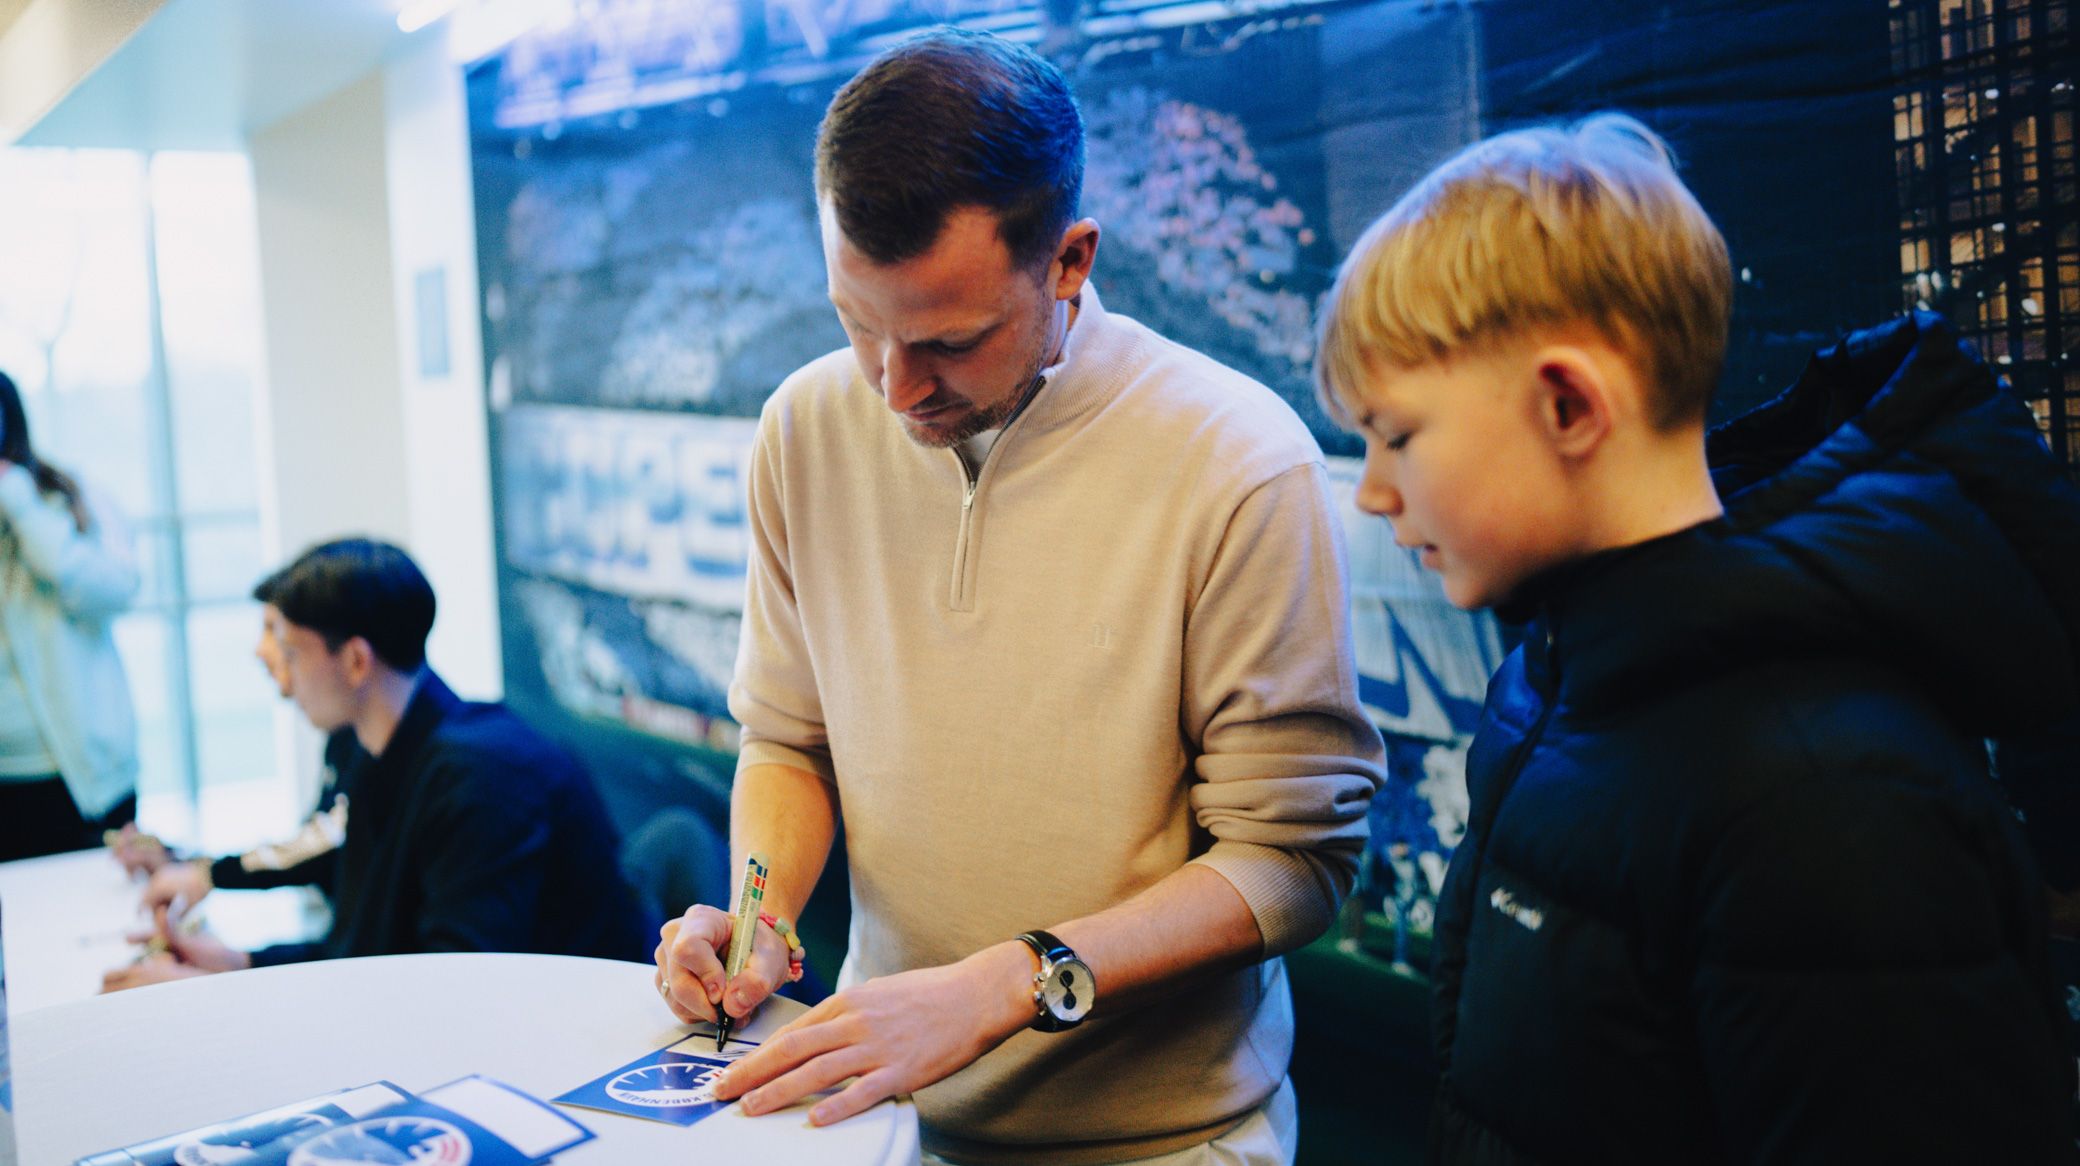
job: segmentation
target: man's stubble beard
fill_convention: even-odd
[[[986,431],[1003,427],[1019,412],[1034,393],[1041,369],[1045,367],[1052,330],[1048,325],[1047,315],[1055,305],[1050,299],[1041,308],[1040,339],[1017,383],[1022,388],[990,408],[973,410],[951,429],[920,430],[906,423],[903,427],[905,433],[919,446],[937,449],[954,447]]]

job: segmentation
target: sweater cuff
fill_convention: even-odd
[[[239,854],[216,859],[210,864],[209,871],[212,887],[222,889],[245,889],[251,885]]]
[[[827,783],[835,784],[835,769],[827,753],[805,750],[764,739],[747,739],[741,742],[737,766],[738,774],[756,764],[778,764],[814,774]]]
[[[1262,957],[1268,959],[1305,946],[1327,931],[1334,919],[1344,890],[1328,882],[1320,869],[1300,853],[1260,844],[1221,841],[1192,862],[1209,867],[1227,879],[1237,890],[1253,914],[1263,941]]]

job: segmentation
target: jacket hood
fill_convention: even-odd
[[[2048,452],[2027,409],[1940,317],[1925,312],[1856,334],[1817,354],[1790,391],[1710,433],[1707,450],[1726,513],[1722,518],[1645,544],[1592,556],[1541,587],[1538,601],[1550,635],[1528,641],[1526,665],[1535,678],[1557,667],[1577,706],[1623,701],[1665,685],[1760,659],[1849,653],[1871,658],[1906,675],[1970,732],[1990,736],[2040,725],[2080,708],[2080,492]]]

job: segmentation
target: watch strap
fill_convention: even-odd
[[[1079,1021],[1065,1020],[1053,1013],[1045,1004],[1043,984],[1055,965],[1068,960],[1080,960],[1072,949],[1050,933],[1039,929],[1034,929],[1017,936],[1033,950],[1040,960],[1040,968],[1033,978],[1035,989],[1033,996],[1035,1015],[1031,1027],[1039,1032],[1052,1033],[1064,1031],[1076,1025]]]
[[[1017,936],[1020,940],[1026,943],[1043,962],[1043,971],[1046,965],[1066,959],[1076,958],[1073,950],[1050,933],[1039,929],[1034,929]]]

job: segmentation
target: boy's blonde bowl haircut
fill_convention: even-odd
[[[1539,327],[1590,323],[1631,356],[1651,393],[1650,421],[1664,430],[1702,421],[1719,375],[1727,340],[1733,277],[1723,237],[1679,178],[1666,143],[1634,118],[1602,113],[1571,125],[1514,131],[1469,146],[1436,168],[1367,229],[1340,271],[1322,314],[1316,372],[1318,394],[1330,417],[1353,429],[1363,383],[1383,370],[1410,369],[1446,360],[1477,342],[1514,337]]]

